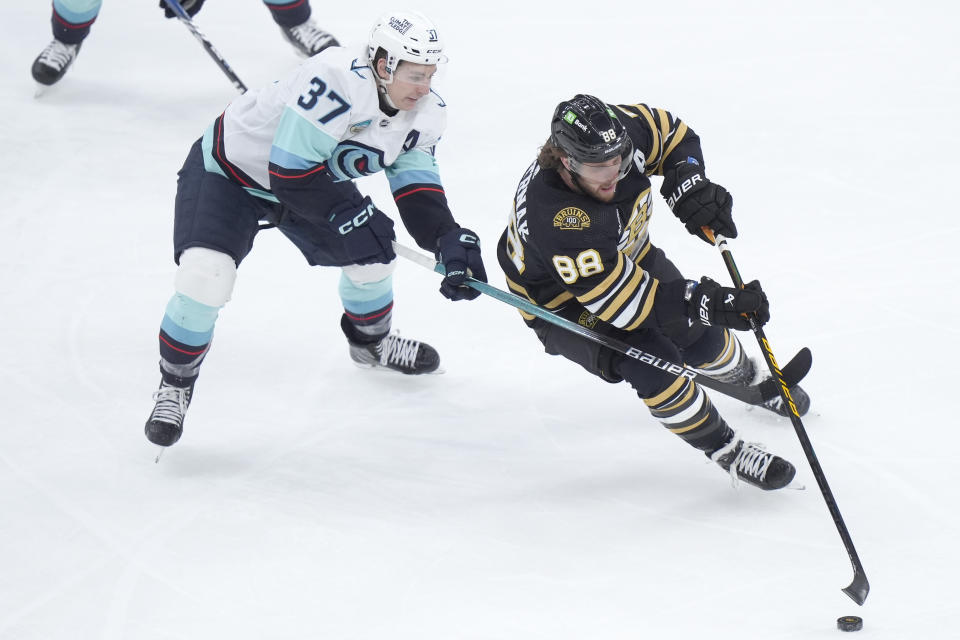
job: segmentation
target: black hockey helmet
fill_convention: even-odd
[[[623,178],[632,166],[633,144],[625,128],[611,108],[593,95],[578,94],[574,98],[561,102],[555,110],[551,124],[550,142],[567,154],[576,173],[582,163],[601,163],[617,156],[621,159],[619,178]]]

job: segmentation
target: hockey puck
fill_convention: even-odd
[[[863,626],[862,618],[855,616],[844,616],[837,619],[837,627],[842,631],[848,632],[861,630]]]

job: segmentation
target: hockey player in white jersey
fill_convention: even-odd
[[[92,26],[97,20],[103,0],[53,0],[51,20],[53,38],[35,59],[31,67],[32,76],[41,85],[53,85],[63,77],[78,55],[83,42],[89,36]],[[298,53],[306,57],[314,55],[328,47],[338,45],[337,40],[329,33],[319,28],[310,17],[312,12],[309,0],[263,0],[273,19],[286,39]],[[197,15],[206,0],[180,0],[180,6],[191,16]],[[177,14],[161,0],[158,4],[167,18],[173,18]]]
[[[237,98],[194,144],[179,174],[174,227],[175,291],[166,308],[159,335],[161,382],[145,431],[150,442],[169,447],[179,439],[200,366],[208,350],[219,310],[230,298],[238,266],[251,249],[255,235],[263,226],[275,226],[300,249],[310,265],[342,266],[339,292],[343,308],[341,323],[353,361],[363,367],[380,367],[408,374],[428,373],[439,368],[439,355],[430,345],[390,333],[393,302],[392,275],[395,265],[393,220],[357,190],[352,179],[382,171],[386,174],[404,227],[421,247],[434,253],[447,270],[440,293],[453,300],[475,298],[479,293],[464,285],[467,274],[486,281],[477,235],[457,224],[447,204],[433,151],[445,127],[446,103],[430,88],[434,72],[446,60],[439,31],[426,17],[413,12],[397,12],[384,15],[371,30],[367,46],[355,48],[332,47],[313,57],[280,81]]]

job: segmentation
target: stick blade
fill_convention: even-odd
[[[862,607],[869,593],[870,587],[869,583],[865,575],[861,572],[857,572],[851,584],[841,591],[847,595],[856,603]]]

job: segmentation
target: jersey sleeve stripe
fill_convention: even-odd
[[[439,185],[440,183],[438,174],[436,172],[424,170],[405,170],[392,175],[388,175],[388,180],[392,192],[412,184],[430,184]]]
[[[615,326],[624,327],[633,323],[646,305],[647,301],[653,298],[649,294],[649,290],[654,280],[649,273],[645,272],[638,268],[637,271],[642,276],[642,280],[637,284],[633,291],[628,294],[625,292],[618,298],[625,298],[627,299],[619,304],[625,305],[622,310],[612,322]]]
[[[600,296],[608,295],[608,291],[616,280],[622,276],[625,266],[632,264],[627,262],[623,254],[618,252],[618,261],[616,266],[613,270],[604,280],[591,290],[583,294],[577,296],[577,298],[582,304],[587,305]]]
[[[649,275],[638,267],[634,267],[631,277],[620,289],[616,296],[614,296],[605,309],[598,313],[599,317],[606,322],[610,322],[616,326],[621,327],[628,321],[633,319],[633,313],[643,296],[649,280]]]
[[[568,292],[564,292],[554,298],[543,305],[546,309],[554,309],[560,306],[564,303],[570,300],[574,297],[572,293]]]
[[[686,135],[688,128],[686,124],[681,121],[674,134],[669,146],[664,153],[664,159],[669,156],[672,152],[683,140]]]
[[[318,163],[311,161],[289,152],[275,145],[271,147],[269,161],[274,164],[285,169],[304,170],[314,169]]]
[[[649,316],[653,307],[654,302],[657,289],[659,285],[659,281],[654,279],[640,313],[639,315],[633,323],[625,327],[625,330],[630,331],[637,329]]]
[[[647,123],[651,131],[652,147],[647,157],[647,162],[648,166],[652,164],[658,166],[660,157],[660,146],[661,136],[654,120],[653,114],[643,105],[637,105],[636,107]]]

